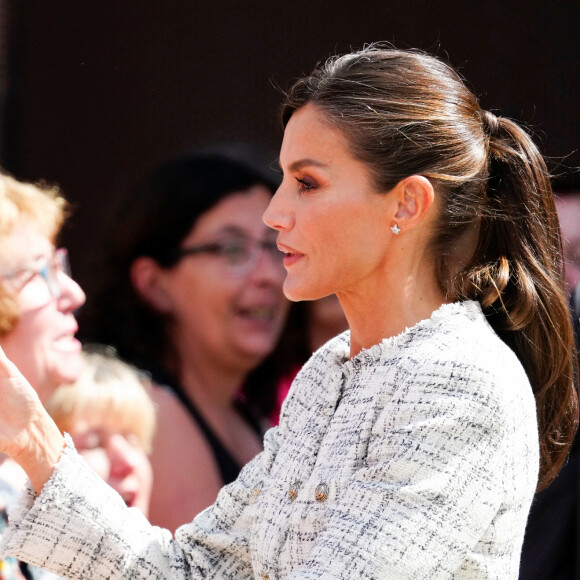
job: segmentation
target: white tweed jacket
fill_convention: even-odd
[[[283,408],[280,426],[267,432],[264,451],[244,468],[237,481],[222,489],[215,504],[176,532],[174,540],[168,531],[151,527],[138,510],[126,508],[121,498],[97,478],[69,446],[39,498],[30,490],[0,545],[0,550],[73,579],[227,578],[232,579],[430,579],[516,579],[527,515],[537,481],[539,458],[535,405],[528,379],[513,352],[495,335],[475,301],[442,306],[431,318],[349,359],[349,332],[334,339],[315,353],[296,378]]]

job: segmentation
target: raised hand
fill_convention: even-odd
[[[0,452],[6,453],[25,470],[35,490],[39,493],[51,474],[64,446],[64,440],[60,432],[44,408],[36,392],[16,367],[6,356],[0,347]]]

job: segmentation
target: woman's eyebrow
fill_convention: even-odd
[[[298,159],[300,160],[295,161],[289,165],[288,169],[293,172],[302,169],[307,166],[311,166],[324,168],[328,167],[327,163],[311,158]]]
[[[217,230],[216,234],[223,234],[236,236],[247,237],[247,232],[242,228],[236,225],[230,224],[225,224]]]

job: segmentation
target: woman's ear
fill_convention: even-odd
[[[412,175],[402,180],[395,186],[398,196],[398,202],[397,211],[394,217],[398,225],[402,229],[407,229],[424,221],[434,203],[435,196],[433,187],[430,181],[425,177],[418,175]]]
[[[171,297],[166,290],[164,282],[166,273],[155,260],[149,257],[141,256],[132,263],[130,269],[130,280],[138,296],[155,310],[161,313],[169,313],[172,309],[172,302]]]

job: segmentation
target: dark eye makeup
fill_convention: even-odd
[[[310,179],[300,178],[296,177],[296,180],[300,185],[299,189],[300,193],[314,189],[316,184],[311,180]]]

